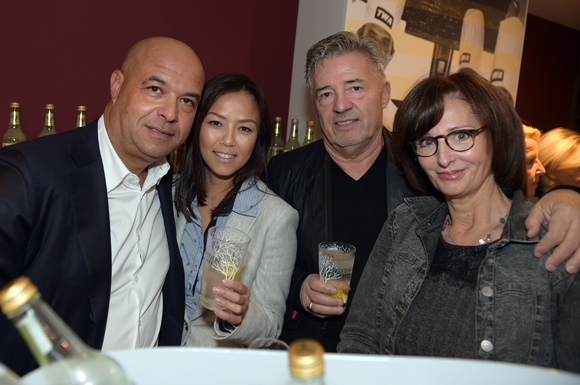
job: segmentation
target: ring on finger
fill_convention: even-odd
[[[309,310],[312,311],[312,308],[313,302],[311,299],[308,305]]]

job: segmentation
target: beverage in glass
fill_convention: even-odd
[[[332,242],[329,241],[320,243],[318,247],[319,251],[319,273],[321,281],[331,284],[339,290],[333,297],[341,298],[343,301],[343,307],[346,307],[350,290],[350,284],[356,249],[355,247],[347,243],[341,242]]]
[[[250,241],[250,237],[242,231],[230,227],[222,226],[216,226],[208,230],[207,244],[204,256],[204,266],[200,296],[200,303],[207,309],[212,310],[217,306],[215,302],[216,296],[212,290],[215,287],[224,287],[222,283],[223,279],[235,280],[239,275],[242,265],[244,256]]]

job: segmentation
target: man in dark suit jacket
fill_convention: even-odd
[[[86,343],[98,349],[102,347],[108,331],[115,338],[126,331],[126,322],[135,336],[134,346],[180,345],[184,308],[184,275],[175,233],[171,194],[172,175],[165,157],[185,140],[191,128],[204,83],[204,71],[195,53],[184,43],[168,38],[150,38],[136,44],[129,52],[121,69],[112,74],[110,84],[112,98],[101,117],[86,127],[4,148],[0,153],[0,287],[21,275],[29,276],[48,303]],[[137,193],[150,196],[151,206],[158,209],[150,234],[159,237],[158,245],[147,252],[141,245],[131,245],[129,252],[119,252],[118,233],[129,230],[129,241],[140,234],[133,230],[142,213],[121,221],[111,216],[110,207],[117,207],[111,194],[110,174],[118,173],[135,182]],[[112,287],[129,286],[128,296],[135,296],[131,291],[132,279],[143,270],[148,258],[154,260],[161,253],[162,266],[149,266],[159,287],[150,288],[151,281],[142,282],[142,290],[157,290],[150,304],[137,301],[138,317],[131,323],[130,318],[112,325],[110,321],[127,310],[122,306],[112,306]],[[0,315],[0,360],[20,374],[24,374],[36,366],[18,332],[6,317]],[[143,261],[137,272],[122,273],[112,265],[115,258]],[[140,325],[148,304],[157,309],[146,317],[152,325]],[[112,169],[111,157],[123,163],[123,170]],[[140,191],[146,183],[152,186],[149,191]],[[147,180],[149,171],[156,173],[153,180]],[[111,151],[104,157],[105,141]],[[159,230],[165,228],[165,235],[158,236]]]

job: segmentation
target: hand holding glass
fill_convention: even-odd
[[[323,242],[318,245],[319,253],[319,274],[322,282],[331,284],[339,290],[333,297],[341,298],[343,301],[343,308],[345,308],[350,290],[350,284],[356,249],[355,247],[347,243],[341,242]]]
[[[234,228],[223,226],[217,226],[209,229],[204,257],[204,269],[203,273],[200,297],[200,303],[207,309],[212,310],[217,307],[215,300],[216,296],[213,292],[213,287],[225,287],[222,283],[223,279],[235,280],[238,276],[243,262],[243,258],[250,241],[250,237],[243,232]]]

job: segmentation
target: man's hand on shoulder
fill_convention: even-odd
[[[566,270],[572,274],[577,272],[580,267],[580,194],[572,190],[562,189],[545,194],[533,207],[525,223],[528,237],[535,237],[543,224],[548,224],[548,231],[534,249],[535,256],[540,257],[555,247],[554,253],[546,260],[546,269],[553,272],[560,264],[568,259]]]

